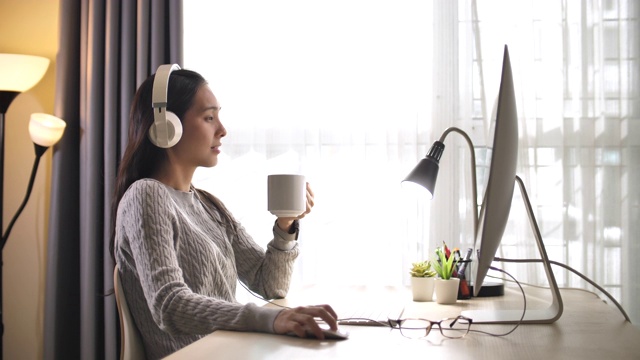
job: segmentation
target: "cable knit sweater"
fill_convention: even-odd
[[[133,183],[125,193],[119,205],[116,223],[115,256],[120,268],[122,282],[127,301],[143,340],[147,357],[151,359],[161,358],[218,329],[244,331],[273,332],[273,323],[280,309],[259,307],[251,303],[244,305],[235,300],[236,283],[239,279],[252,290],[267,298],[284,297],[288,290],[294,260],[299,254],[295,234],[289,234],[274,226],[274,237],[265,250],[256,244],[239,224],[237,233],[227,233],[217,209],[205,198],[201,199],[195,191],[181,192],[152,179],[142,179]]]

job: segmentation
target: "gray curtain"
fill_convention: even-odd
[[[111,219],[110,206],[118,163],[126,145],[130,102],[138,86],[162,63],[182,63],[182,0],[60,0],[60,41],[56,72],[55,114],[67,121],[67,131],[54,150],[52,170],[52,191],[48,240],[44,341],[45,359],[119,359],[119,326],[114,296],[108,295],[113,289],[113,266],[108,249]]]

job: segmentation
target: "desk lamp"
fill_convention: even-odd
[[[5,115],[11,103],[19,94],[28,90],[40,81],[48,68],[49,62],[47,58],[36,56],[0,53],[0,234],[3,230],[2,222],[3,218],[3,197],[4,175],[4,149],[5,127]],[[4,327],[2,319],[2,250],[0,248],[0,337],[4,335]],[[0,359],[3,352],[2,339],[0,338]],[[3,248],[6,242],[6,238],[3,233],[2,240],[2,248]]]
[[[474,230],[474,239],[477,235],[478,227],[478,210],[477,193],[476,170],[476,161],[474,147],[470,137],[462,130],[456,127],[449,127],[444,131],[439,140],[434,143],[429,150],[428,154],[422,159],[402,182],[411,182],[423,186],[428,192],[428,196],[431,200],[434,194],[435,186],[439,169],[439,161],[444,151],[445,146],[444,141],[450,132],[455,132],[463,136],[469,146],[471,163],[472,187]]]
[[[429,199],[432,199],[435,191],[435,186],[439,169],[439,161],[444,151],[445,146],[444,142],[449,133],[456,132],[464,138],[469,148],[472,183],[473,213],[474,235],[474,248],[476,247],[475,241],[478,237],[479,223],[477,193],[475,148],[470,138],[466,132],[456,127],[449,127],[444,131],[439,140],[434,143],[429,150],[428,154],[422,159],[403,181],[403,184],[412,183],[422,186],[427,190]],[[495,282],[486,282],[476,296],[480,297],[489,296],[499,296],[504,294],[504,284]]]

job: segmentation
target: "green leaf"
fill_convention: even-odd
[[[447,280],[451,278],[453,274],[455,267],[457,264],[457,260],[453,254],[453,253],[447,258],[445,253],[442,248],[437,248],[436,253],[437,259],[431,263],[434,269],[440,278]]]

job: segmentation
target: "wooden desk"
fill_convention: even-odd
[[[339,359],[414,359],[418,358],[441,359],[582,359],[640,359],[640,330],[626,321],[616,308],[606,304],[594,294],[578,290],[562,290],[565,309],[561,319],[550,325],[522,325],[512,333],[504,337],[496,337],[472,332],[464,338],[455,340],[443,338],[435,328],[426,339],[408,339],[402,336],[399,331],[383,327],[353,326],[340,326],[350,332],[350,339],[342,341],[333,340],[323,341],[267,334],[217,331],[171,355],[167,359]],[[289,306],[325,303],[330,303],[339,313],[351,304],[362,305],[378,302],[393,304],[406,303],[405,316],[418,316],[435,320],[459,314],[461,310],[499,308],[522,309],[522,296],[518,289],[506,289],[505,296],[497,298],[477,298],[458,302],[454,305],[440,305],[434,302],[417,303],[411,301],[408,289],[385,288],[377,289],[352,287],[333,289],[310,287],[300,291],[295,291],[285,300],[278,301]],[[528,309],[544,307],[549,296],[544,289],[527,288]],[[512,325],[475,325],[471,328],[496,333],[504,333],[511,329]]]

